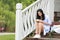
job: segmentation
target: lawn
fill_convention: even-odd
[[[0,35],[0,40],[15,40],[15,35]]]

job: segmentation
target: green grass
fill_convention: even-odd
[[[0,35],[0,40],[15,40],[15,35]]]

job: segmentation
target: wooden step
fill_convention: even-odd
[[[60,38],[60,34],[54,33],[52,33],[52,37],[55,38]]]
[[[26,40],[60,40],[59,38],[26,38]]]
[[[44,36],[44,38],[42,35],[42,37],[38,39],[39,38],[27,37],[26,40],[60,40],[60,34],[54,33],[53,32],[50,38],[49,35]]]
[[[51,34],[47,34],[46,36],[41,36],[44,38],[60,38],[60,34],[54,33],[52,33],[50,37],[49,35]]]
[[[60,22],[54,22],[51,24],[56,25],[60,25]]]

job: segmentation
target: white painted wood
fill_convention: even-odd
[[[16,37],[15,35],[15,40],[22,40],[23,36],[23,30],[22,19],[22,9],[21,11],[22,8],[22,4],[18,3],[16,5],[16,33],[15,31],[16,35],[15,33]]]
[[[60,12],[60,0],[54,0],[54,11]]]
[[[38,1],[40,0],[36,0]]]
[[[23,10],[21,11],[23,12],[27,10],[36,4],[41,1],[41,0],[40,1],[36,1],[29,6],[27,7]]]
[[[50,0],[48,1],[47,10],[48,16],[50,17],[51,21],[54,21],[54,0]]]
[[[35,23],[33,23],[33,19],[35,21],[36,20],[36,12],[37,12],[37,9],[41,8],[40,9],[43,9],[43,11],[45,14],[50,16],[50,19],[52,17],[52,20],[53,20],[53,15],[55,14],[53,12],[54,12],[54,9],[53,9],[54,6],[52,7],[52,5],[54,5],[54,3],[53,3],[54,1],[51,0],[38,0],[23,10],[21,10],[22,9],[22,4],[19,3],[18,4],[16,4],[16,40],[21,40],[26,37],[27,35],[29,35],[31,32],[34,31],[36,27],[35,27]],[[29,25],[27,26],[27,24]],[[50,3],[52,3],[50,4]],[[51,4],[53,4],[51,5]],[[49,6],[51,6],[49,7]],[[51,14],[52,13],[52,15]],[[52,11],[51,11],[52,10]],[[50,15],[51,15],[51,16]],[[31,25],[32,24],[32,25]],[[24,26],[23,26],[24,25]]]

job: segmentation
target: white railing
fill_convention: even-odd
[[[50,11],[50,9],[49,8],[53,9],[51,7],[49,7],[50,5],[49,3],[51,2],[49,0],[37,0],[37,1],[35,1],[34,3],[27,7],[27,8],[24,9],[24,10],[22,10],[22,4],[21,3],[18,3],[16,4],[16,40],[22,40],[33,31],[35,30],[35,25],[34,24],[36,23],[34,21],[36,19],[36,11],[37,11],[37,9],[38,9],[40,8],[43,9],[44,13],[47,15],[52,15],[48,13],[52,13],[53,14],[53,11]],[[52,17],[52,20],[53,20],[53,17]],[[47,7],[48,7],[48,8]],[[50,11],[50,12],[49,12]],[[52,16],[53,16],[53,15]]]

